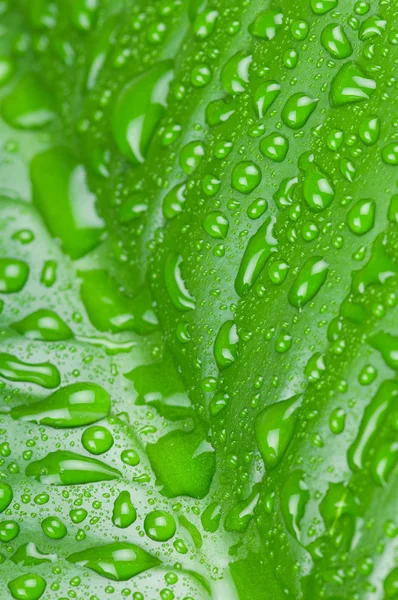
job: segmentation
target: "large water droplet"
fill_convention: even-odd
[[[300,394],[289,399],[270,405],[260,412],[256,419],[255,426],[255,432],[257,443],[265,465],[266,469],[273,469],[279,464],[283,457],[292,438],[295,428],[298,415],[298,410],[301,405],[302,397]]]
[[[135,165],[143,163],[151,141],[160,120],[165,115],[170,83],[173,77],[173,64],[169,61],[163,61],[145,73],[139,75],[122,89],[115,104],[112,120],[112,129],[115,140],[121,153]]]

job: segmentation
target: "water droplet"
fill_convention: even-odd
[[[328,264],[320,257],[315,256],[308,259],[303,266],[296,278],[289,292],[288,298],[291,305],[299,309],[303,308],[306,304],[316,296],[325,282],[328,274]]]
[[[203,225],[204,230],[212,237],[218,239],[225,239],[227,236],[229,228],[229,221],[221,212],[215,211],[208,214],[204,220]]]
[[[359,135],[364,144],[369,145],[367,146],[374,145],[378,141],[380,134],[380,118],[375,116],[371,116],[364,119],[361,123],[359,127]]]
[[[261,181],[262,177],[261,171],[257,165],[251,161],[244,161],[239,163],[234,167],[232,175],[232,187],[237,191],[243,194],[249,194],[257,188]]]
[[[274,195],[274,199],[276,204],[278,208],[282,209],[293,204],[293,193],[296,186],[298,182],[298,177],[294,177],[292,178],[284,179],[281,183],[278,190]]]
[[[208,38],[213,32],[215,28],[217,19],[219,14],[217,10],[207,9],[200,13],[196,18],[193,25],[193,30],[194,34],[198,39],[203,40]]]
[[[249,82],[249,72],[252,61],[252,55],[247,55],[243,52],[239,52],[226,62],[221,74],[221,80],[225,91],[231,95],[242,93],[246,90]]]
[[[346,411],[342,408],[335,408],[332,412],[329,418],[329,425],[331,432],[337,435],[343,432],[345,427],[346,415]]]
[[[309,118],[314,111],[318,103],[318,99],[310,97],[304,93],[296,93],[289,97],[284,106],[282,113],[282,119],[285,125],[294,130],[301,129],[307,122]]]
[[[261,140],[260,146],[260,150],[264,156],[265,156],[276,162],[283,162],[285,159],[289,149],[289,142],[287,138],[277,133],[272,133]]]
[[[53,311],[44,309],[40,309],[21,320],[12,324],[11,327],[19,333],[27,338],[45,341],[59,341],[68,339],[73,337],[73,333],[63,320]]]
[[[274,39],[283,22],[283,15],[281,11],[277,9],[273,10],[266,10],[261,12],[250,26],[249,30],[252,35],[259,38],[270,41]]]
[[[386,417],[391,406],[398,396],[398,384],[393,381],[384,381],[370,403],[366,406],[363,417],[361,421],[356,439],[350,447],[347,454],[348,464],[353,471],[362,469],[364,461],[382,424]]]
[[[136,466],[140,463],[140,459],[139,455],[135,449],[126,449],[128,450],[124,450],[121,454],[121,459],[124,464],[131,466]]]
[[[191,76],[191,83],[196,87],[200,88],[204,87],[209,84],[212,78],[212,71],[207,65],[203,64],[202,65],[198,65],[192,69]]]
[[[305,175],[303,192],[305,201],[310,209],[315,212],[320,212],[328,208],[334,199],[335,191],[332,183],[325,173],[323,173],[314,161],[314,155],[309,152],[301,156],[299,160],[299,167],[303,170]]]
[[[304,40],[307,36],[309,31],[309,25],[307,21],[303,20],[297,20],[292,23],[290,30],[294,38],[300,41]]]
[[[318,15],[323,15],[337,7],[338,3],[338,0],[311,0],[311,8],[314,13]]]
[[[292,438],[295,428],[298,415],[298,411],[301,405],[302,399],[301,394],[285,400],[277,402],[267,407],[258,414],[255,423],[255,432],[257,443],[265,465],[266,469],[274,469],[281,461]]]
[[[126,581],[142,572],[159,565],[161,561],[137,546],[129,542],[115,542],[113,543],[91,548],[69,555],[66,559],[73,564],[89,568],[98,574],[106,578],[116,581]]]
[[[277,247],[277,241],[274,235],[273,231],[276,221],[275,217],[269,217],[260,227],[256,233],[249,240],[244,253],[235,282],[235,289],[240,296],[244,295],[249,291],[256,281],[266,264],[272,253],[276,251]]]
[[[373,94],[376,88],[376,82],[371,78],[366,76],[359,66],[352,62],[348,62],[343,65],[331,83],[330,99],[332,106],[337,107],[359,102],[369,100]]]
[[[33,574],[23,574],[8,583],[8,587],[12,596],[16,600],[39,600],[43,594],[46,588],[46,581],[41,576],[31,573]]]
[[[268,272],[269,277],[272,283],[276,285],[281,285],[285,280],[287,276],[289,269],[289,265],[283,260],[278,260],[270,264]]]
[[[25,472],[28,477],[35,477],[37,481],[45,484],[56,485],[71,485],[86,484],[101,481],[108,481],[121,477],[120,471],[96,459],[90,458],[70,451],[56,450],[58,451],[48,453],[45,457],[29,464],[26,468]]]
[[[183,207],[185,203],[186,199],[186,183],[176,185],[165,197],[163,201],[163,213],[166,218],[172,219],[179,215],[183,211]]]
[[[374,201],[365,199],[357,202],[349,211],[347,215],[347,223],[350,229],[354,234],[359,236],[367,233],[373,228],[375,220],[376,205]]]
[[[136,511],[132,503],[129,491],[122,491],[115,500],[112,517],[112,522],[116,527],[124,529],[128,527],[136,521],[137,515]]]
[[[11,411],[12,418],[24,421],[32,421],[58,428],[73,427],[87,425],[93,423],[102,419],[108,415],[110,408],[110,401],[109,394],[101,386],[91,383],[74,383],[61,388],[53,393],[49,397],[34,404],[21,405],[13,408]]]
[[[225,369],[236,361],[238,354],[238,347],[239,339],[236,326],[233,321],[229,320],[222,325],[217,335],[214,345],[214,355],[219,369]]]
[[[332,129],[327,138],[327,145],[330,150],[334,152],[338,151],[342,145],[344,140],[344,132],[340,130],[334,129]]]
[[[0,353],[0,375],[6,379],[16,382],[26,382],[33,383],[45,388],[56,388],[60,383],[60,375],[58,369],[50,363],[40,363],[34,364],[25,362],[10,354],[4,353]]]
[[[268,201],[262,198],[258,198],[248,207],[247,212],[248,215],[250,219],[255,220],[259,218],[265,213],[268,208]]]
[[[203,142],[199,141],[192,141],[185,146],[181,151],[179,157],[179,163],[184,172],[188,175],[190,175],[196,170],[199,165],[201,160],[205,153],[205,146]]]
[[[83,446],[86,450],[92,454],[97,455],[103,454],[109,450],[113,445],[114,441],[113,437],[111,433],[107,428],[99,426],[93,426],[89,427],[83,432],[81,440]]]
[[[211,102],[207,105],[206,112],[206,121],[208,125],[212,127],[226,122],[235,112],[237,108],[237,104],[236,101],[227,99],[228,100],[221,99],[219,100],[215,100]]]
[[[98,215],[96,211],[96,196],[89,190],[86,171],[82,164],[78,164],[74,156],[64,148],[55,148],[41,154],[36,155],[31,162],[31,176],[33,187],[33,199],[43,218],[52,236],[61,239],[63,251],[75,260],[82,257],[99,244],[103,232],[104,222]],[[54,198],[58,198],[55,205]]]
[[[3,99],[1,109],[2,115],[5,121],[14,127],[24,129],[33,129],[40,128],[46,125],[55,118],[52,96],[37,77],[31,73],[24,75],[14,89]]]
[[[29,268],[27,264],[21,260],[10,258],[0,258],[0,293],[6,293],[6,294],[19,292],[25,285],[27,281],[29,273]]]
[[[129,198],[123,202],[119,209],[119,222],[123,224],[127,224],[137,220],[145,214],[148,210],[148,206],[145,200],[139,194],[135,194],[130,198]]]
[[[11,78],[15,72],[16,68],[15,62],[11,58],[2,56],[0,59],[0,86],[5,85]]]
[[[386,28],[387,21],[378,15],[374,15],[363,21],[359,29],[358,35],[360,40],[363,41],[376,37],[382,36]]]
[[[167,541],[173,537],[176,531],[176,524],[174,518],[167,512],[156,510],[147,514],[144,521],[144,528],[147,535],[153,540],[159,542],[163,542]]]
[[[389,165],[396,166],[398,165],[398,140],[397,142],[393,142],[386,145],[382,150],[382,158],[385,163]]]
[[[324,28],[321,35],[321,41],[322,45],[332,58],[337,59],[341,59],[348,58],[352,53],[352,46],[341,24],[331,23]]]
[[[254,106],[258,116],[261,120],[263,118],[268,110],[274,102],[280,93],[281,87],[279,83],[275,81],[266,81],[259,86],[256,90],[253,97]]]
[[[398,460],[398,441],[391,439],[382,443],[376,450],[372,458],[371,469],[372,476],[375,483],[381,486],[386,486],[390,475]]]
[[[48,537],[52,539],[60,539],[64,538],[67,534],[67,529],[66,527],[59,518],[54,516],[51,516],[44,519],[41,523],[41,527],[44,534]]]
[[[12,520],[5,520],[0,522],[0,542],[5,543],[11,541],[16,538],[19,534],[20,528],[17,522]]]
[[[36,544],[32,542],[29,542],[18,547],[18,548],[12,556],[11,559],[14,563],[18,565],[31,567],[32,566],[39,565],[47,563],[52,563],[56,562],[58,558],[56,554],[45,554],[40,551]]]
[[[4,512],[11,502],[13,498],[13,493],[12,489],[10,485],[4,482],[0,482],[0,513]]]
[[[161,119],[165,115],[170,83],[173,77],[173,64],[169,61],[165,61],[158,64],[148,71],[136,77],[122,89],[115,103],[112,119],[112,130],[115,141],[121,153],[135,165],[143,163],[151,141]]]
[[[304,515],[306,506],[310,497],[307,485],[304,480],[304,475],[303,471],[298,470],[292,472],[283,487],[281,495],[281,508],[285,523],[288,530],[296,539],[300,540],[301,533],[300,528],[300,523]]]
[[[195,309],[195,301],[188,290],[182,275],[182,266],[183,260],[181,256],[176,253],[171,253],[166,260],[164,271],[165,282],[170,298],[177,309],[183,312],[189,311]]]
[[[370,345],[381,353],[383,359],[388,367],[395,370],[398,370],[398,337],[384,332],[379,332],[370,338]]]

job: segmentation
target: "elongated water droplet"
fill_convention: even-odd
[[[102,419],[108,415],[110,408],[110,401],[109,394],[99,385],[92,383],[74,383],[61,388],[49,396],[49,397],[34,404],[22,405],[15,407],[11,410],[11,416],[15,419],[26,421],[32,421],[58,428],[73,427],[87,425]]]
[[[238,355],[238,345],[239,339],[235,323],[232,321],[226,321],[221,327],[217,335],[214,345],[214,355],[219,369],[225,369],[235,362]]]
[[[26,382],[33,383],[45,388],[56,388],[60,383],[60,375],[58,369],[50,363],[39,363],[35,364],[26,362],[21,360],[17,357],[6,353],[0,353],[0,375],[6,379],[16,382]]]
[[[381,486],[386,486],[390,475],[398,460],[398,441],[391,438],[390,440],[383,442],[377,449],[372,458],[371,469],[372,476],[375,483]]]
[[[43,458],[29,464],[26,468],[25,472],[27,476],[34,477],[41,483],[53,485],[71,485],[86,484],[101,481],[107,481],[119,478],[121,475],[118,470],[96,459],[91,458],[69,451],[58,450],[48,454]]]
[[[146,333],[155,329],[158,323],[151,304],[151,296],[147,287],[143,286],[138,294],[132,299],[120,289],[115,279],[105,270],[93,270],[80,273],[82,279],[81,296],[91,322],[100,331],[109,331],[113,333],[132,330],[141,333]]]
[[[170,298],[177,309],[183,312],[189,311],[195,309],[195,301],[187,289],[182,273],[182,266],[183,260],[181,256],[176,253],[171,253],[168,257],[165,263],[164,274],[165,282]]]
[[[303,308],[306,304],[316,296],[325,282],[328,274],[328,264],[320,257],[311,257],[306,261],[296,278],[289,292],[288,298],[291,305],[299,309]]]
[[[129,542],[116,542],[91,548],[70,555],[66,558],[70,562],[90,569],[102,576],[117,581],[126,581],[142,572],[159,565],[161,561],[137,546]]]
[[[296,539],[300,540],[301,534],[300,523],[304,515],[306,506],[310,496],[307,485],[304,480],[304,475],[303,471],[298,470],[292,472],[282,489],[281,498],[281,508],[285,523],[288,530]]]
[[[279,95],[281,87],[279,83],[275,81],[267,81],[259,85],[254,94],[253,100],[256,111],[259,118],[262,119],[265,115],[268,110],[274,102]]]
[[[60,318],[58,314],[53,311],[44,309],[40,309],[29,315],[23,319],[11,325],[11,327],[19,333],[27,338],[45,341],[57,341],[66,340],[74,336],[67,324]]]
[[[380,428],[386,417],[391,406],[398,396],[398,383],[394,381],[384,381],[371,401],[365,409],[363,417],[361,421],[356,439],[350,447],[347,454],[348,464],[353,471],[362,469],[365,458]]]
[[[274,235],[273,231],[276,221],[275,217],[269,217],[258,230],[249,240],[244,253],[235,282],[235,289],[240,296],[244,295],[249,291],[256,281],[266,264],[272,253],[276,251],[277,247],[277,241]]]
[[[298,415],[298,410],[301,405],[302,399],[302,395],[296,395],[289,399],[272,404],[260,412],[255,421],[255,432],[257,443],[265,465],[266,469],[273,469],[279,464],[283,457],[292,438],[295,428]]]
[[[69,151],[64,148],[55,148],[41,154],[36,155],[31,162],[31,176],[33,187],[33,199],[53,237],[60,238],[64,252],[74,260],[82,257],[99,244],[103,231],[104,223],[96,211],[96,196],[89,190],[86,170]],[[58,202],[53,202],[56,197]]]
[[[173,63],[169,61],[163,61],[147,72],[138,76],[122,89],[115,104],[112,120],[112,129],[114,138],[121,153],[135,165],[143,163],[151,141],[160,120],[165,115],[170,83],[173,77]]]

